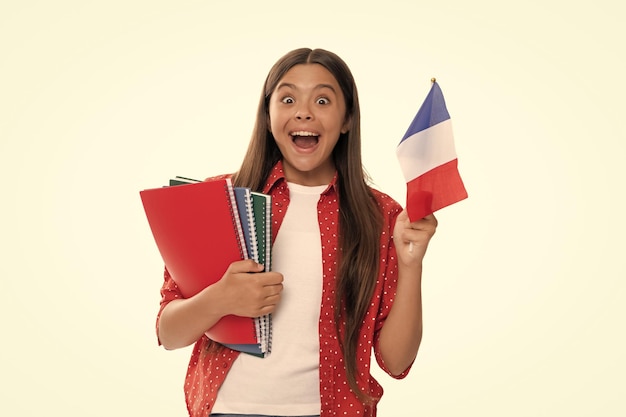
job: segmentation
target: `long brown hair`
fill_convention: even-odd
[[[379,265],[379,240],[382,227],[382,214],[367,184],[369,179],[362,165],[360,125],[360,110],[356,85],[350,70],[343,60],[333,53],[325,50],[304,48],[291,51],[278,60],[271,69],[266,79],[258,108],[256,121],[250,143],[240,169],[234,176],[234,185],[246,186],[258,191],[262,189],[272,168],[282,157],[269,128],[269,103],[271,95],[279,82],[288,70],[299,64],[321,64],[336,78],[345,98],[348,131],[342,134],[333,151],[332,157],[337,171],[340,209],[339,230],[339,255],[336,282],[335,323],[346,365],[346,371],[350,387],[363,402],[371,402],[368,388],[368,381],[362,381],[361,389],[357,384],[356,352],[360,330],[367,310],[370,304],[376,282]]]

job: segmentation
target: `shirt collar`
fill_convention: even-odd
[[[270,172],[266,181],[266,183],[263,189],[263,193],[269,194],[272,189],[277,185],[282,183],[286,185],[286,180],[284,172],[282,160],[279,160],[274,166]],[[323,195],[333,191],[337,192],[337,181],[338,175],[336,170],[331,181],[326,189],[322,194]]]

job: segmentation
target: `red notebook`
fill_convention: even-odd
[[[226,270],[231,263],[246,257],[243,233],[237,212],[233,188],[229,177],[204,182],[142,190],[140,195],[153,236],[167,269],[185,297],[192,296],[221,279]],[[254,319],[231,315],[224,317],[205,333],[210,339],[226,345],[237,344],[258,344]]]

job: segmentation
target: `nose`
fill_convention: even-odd
[[[313,118],[312,114],[308,108],[307,106],[302,105],[296,110],[295,117],[298,120],[310,120]]]

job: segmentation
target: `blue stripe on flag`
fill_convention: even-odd
[[[437,82],[434,82],[429,93],[426,98],[404,136],[400,142],[417,133],[428,128],[444,121],[450,118],[442,92]]]

